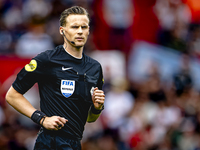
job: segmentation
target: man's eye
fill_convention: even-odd
[[[72,28],[79,28],[79,26],[72,26]]]
[[[87,29],[89,27],[87,26],[82,26],[82,29]]]

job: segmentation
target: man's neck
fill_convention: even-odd
[[[68,53],[74,57],[80,59],[82,58],[83,47],[74,47],[68,44],[69,45],[64,44],[63,47],[67,53]]]

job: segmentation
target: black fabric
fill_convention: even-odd
[[[70,135],[66,134],[66,135],[57,131],[44,130],[42,127],[38,135],[34,148],[34,150],[81,150],[81,143],[79,139],[74,138]]]
[[[102,90],[103,80],[102,69],[100,63],[84,54],[83,55],[82,59],[75,58],[69,54],[65,51],[62,45],[55,48],[55,50],[49,50],[42,53],[32,59],[37,61],[37,66],[35,70],[31,72],[25,71],[27,70],[23,68],[17,76],[16,80],[13,84],[14,89],[23,94],[27,91],[36,83],[38,83],[40,95],[40,103],[41,111],[45,113],[47,117],[57,115],[66,118],[68,121],[62,129],[63,134],[68,133],[78,138],[82,138],[85,123],[88,115],[88,111],[93,103],[92,102],[91,94],[90,92],[92,88],[97,87]]]

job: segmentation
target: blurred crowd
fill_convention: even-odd
[[[89,39],[85,46],[84,51],[86,54],[96,59],[102,64],[105,82],[103,89],[106,95],[105,104],[105,108],[100,117],[95,123],[86,123],[82,144],[82,150],[200,150],[200,88],[194,85],[199,82],[198,78],[195,78],[191,71],[192,66],[190,62],[195,61],[197,65],[197,71],[200,64],[200,4],[199,0],[13,0],[0,0],[0,61],[14,57],[18,60],[30,59],[39,53],[52,48],[63,43],[63,39],[59,32],[59,17],[62,11],[67,8],[74,5],[82,6],[88,10],[91,18]],[[16,68],[6,79],[0,81],[0,150],[32,150],[38,131],[40,127],[33,122],[28,118],[20,114],[6,103],[4,97],[6,92],[14,80],[20,68]],[[136,65],[137,43],[156,46],[155,50],[165,58],[165,54],[170,52],[170,56],[176,55],[180,63],[179,67],[172,66],[173,75],[163,77],[159,61],[155,60],[148,63],[148,67],[144,65],[146,61],[145,54],[141,56],[140,62]],[[37,84],[31,90],[24,94],[34,107],[39,109],[39,98]],[[135,76],[140,70],[146,70],[141,81]],[[151,53],[150,46],[146,46],[144,51]],[[140,68],[134,72],[129,71],[134,68]],[[1,71],[0,78],[6,73]],[[0,64],[1,68],[4,66]]]

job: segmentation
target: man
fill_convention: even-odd
[[[60,18],[60,33],[64,39],[64,44],[57,47],[53,50],[49,50],[42,53],[33,58],[30,63],[25,66],[19,73],[15,81],[7,92],[6,99],[8,103],[21,113],[32,119],[35,122],[42,126],[37,138],[34,149],[37,150],[42,149],[77,150],[81,150],[81,144],[80,142],[86,121],[89,122],[94,122],[99,116],[103,108],[105,96],[102,90],[103,80],[101,65],[96,61],[83,53],[83,47],[87,40],[89,33],[89,16],[87,11],[83,7],[75,6],[63,11]],[[36,82],[38,83],[40,95],[40,103],[41,111],[35,109],[22,95],[31,88]]]

